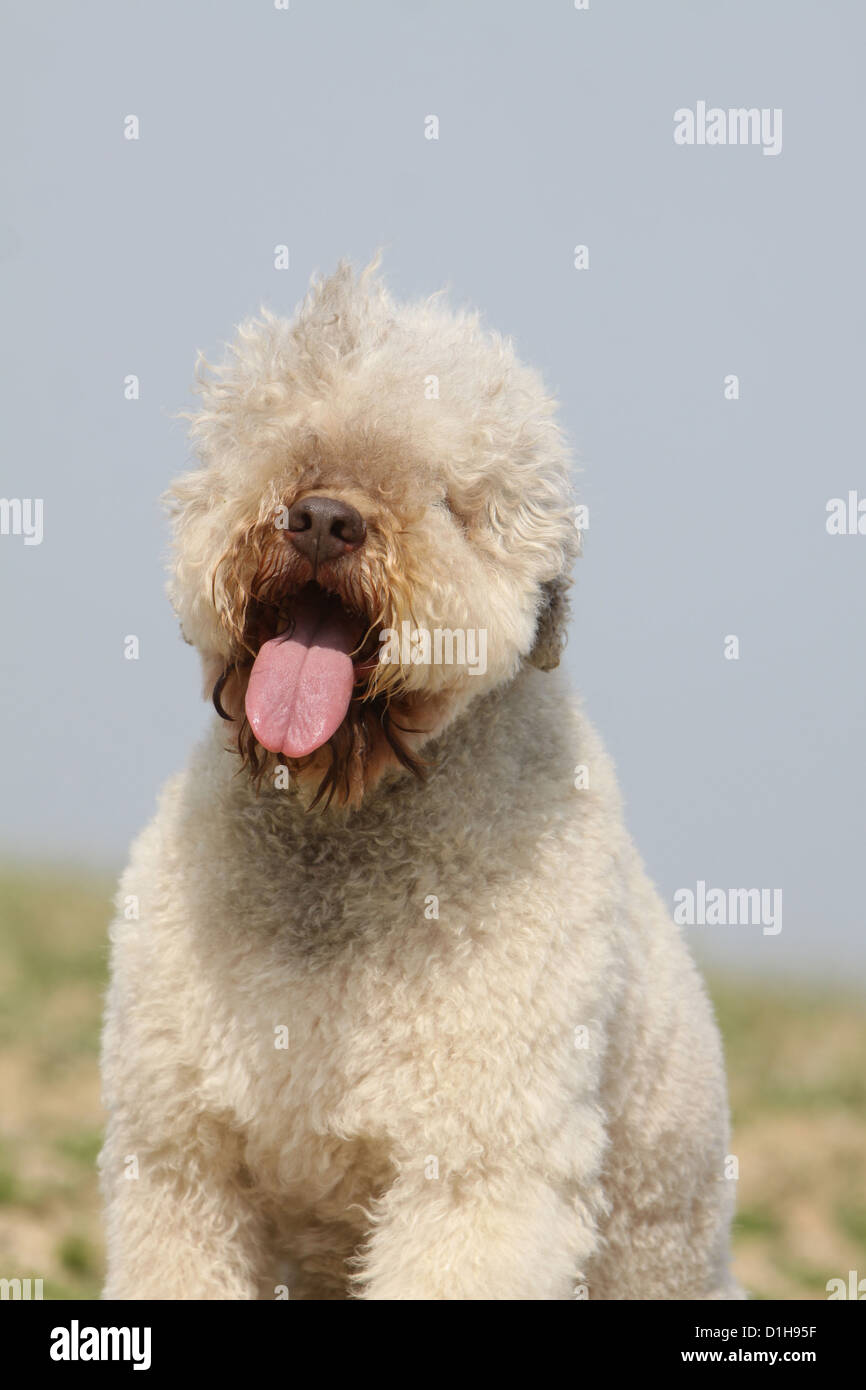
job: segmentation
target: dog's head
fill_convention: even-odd
[[[201,466],[176,482],[169,495],[175,523],[175,552],[170,591],[185,636],[201,652],[207,693],[233,727],[238,750],[256,777],[282,762],[323,798],[355,803],[388,767],[422,768],[421,749],[478,695],[513,678],[524,660],[548,669],[557,664],[564,636],[568,574],[577,546],[565,448],[538,375],[517,363],[509,343],[481,328],[475,316],[448,313],[435,300],[412,306],[395,306],[370,268],[358,277],[344,264],[330,279],[316,284],[291,323],[266,314],[242,327],[224,365],[199,370],[200,409],[191,419]]]

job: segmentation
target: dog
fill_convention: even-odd
[[[721,1042],[700,976],[625,831],[612,767],[557,666],[564,641],[571,568],[579,550],[568,450],[542,380],[472,313],[452,313],[440,298],[398,306],[371,265],[357,274],[346,263],[313,286],[291,322],[266,313],[243,325],[221,366],[200,363],[191,431],[199,462],[169,493],[175,534],[169,591],[185,638],[198,649],[214,720],[186,769],[166,786],[155,819],[136,842],[118,893],[102,1061],[108,1124],[100,1165],[107,1214],[107,1299],[494,1300],[736,1299],[743,1296],[729,1272],[728,1116]]]

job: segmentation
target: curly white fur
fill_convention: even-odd
[[[202,407],[193,424],[202,465],[175,486],[176,552],[171,591],[185,635],[200,648],[207,679],[236,656],[239,568],[224,570],[277,505],[318,489],[348,500],[368,519],[369,544],[340,580],[422,626],[486,628],[490,661],[483,678],[450,668],[407,668],[404,683],[431,717],[417,741],[430,770],[424,783],[387,761],[370,772],[358,804],[311,811],[304,771],[254,787],[219,721],[163,795],[155,820],[138,840],[120,889],[102,1061],[109,1122],[102,1163],[108,1230],[107,1298],[311,1298],[520,1300],[739,1298],[726,1263],[734,1184],[726,1180],[727,1112],[721,1048],[706,995],[678,932],[647,879],[623,825],[612,768],[555,666],[575,541],[566,452],[541,382],[471,316],[450,314],[437,303],[396,307],[373,275],[343,268],[315,288],[292,324],[267,316],[243,328],[225,365],[201,374]],[[574,787],[575,765],[589,768],[589,787]]]

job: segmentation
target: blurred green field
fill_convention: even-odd
[[[95,1167],[102,1123],[97,1072],[99,1023],[107,962],[107,929],[113,885],[57,872],[0,872],[0,1277],[43,1277],[45,1298],[96,1298],[101,1284],[102,1250]],[[735,1230],[735,1265],[740,1279],[755,1298],[821,1299],[828,1279],[866,1271],[866,1069],[866,1006],[842,993],[785,989],[713,978],[710,982],[726,1043],[734,1121],[733,1152],[739,1160],[739,1213]]]

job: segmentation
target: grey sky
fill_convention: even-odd
[[[205,718],[194,655],[182,644],[162,589],[166,531],[156,499],[188,457],[182,428],[171,415],[186,404],[196,348],[214,355],[237,321],[263,303],[288,313],[314,271],[385,248],[385,274],[399,297],[450,286],[455,302],[476,304],[548,377],[579,455],[591,522],[579,571],[568,665],[618,765],[633,833],[665,897],[686,886],[783,889],[783,931],[772,937],[756,926],[692,928],[689,935],[731,967],[863,972],[865,536],[828,536],[825,503],[865,486],[861,413],[864,343],[862,65],[866,10],[852,3],[602,3],[580,13],[569,0],[518,3],[294,0],[286,14],[264,0],[151,0],[147,6],[94,0],[86,6],[7,4],[0,94],[6,149],[0,253],[3,302],[3,497],[44,498],[44,543],[0,535],[4,633],[0,696],[5,722],[0,850],[8,856],[115,865]],[[783,149],[675,145],[674,111],[707,105],[782,109]],[[139,636],[141,660],[123,660],[123,636]],[[124,400],[126,374],[140,376],[141,400]],[[275,244],[290,246],[290,269],[273,269]],[[723,378],[739,375],[740,400],[724,400]],[[740,660],[723,659],[725,635],[739,636]],[[124,116],[140,119],[140,140],[123,139]],[[577,243],[589,245],[589,270],[572,267]],[[439,116],[439,141],[423,138],[426,115]]]

